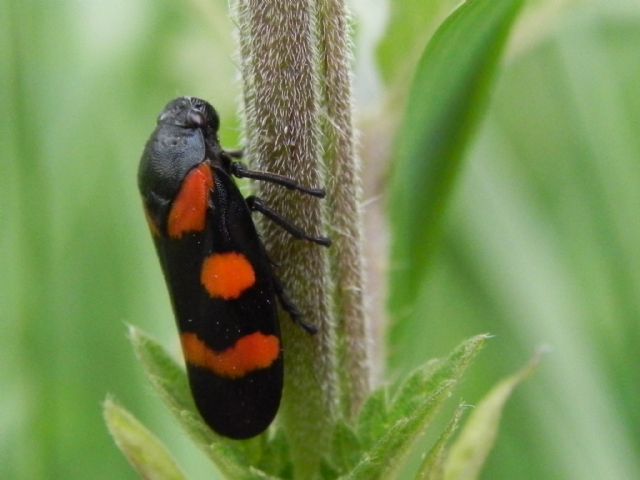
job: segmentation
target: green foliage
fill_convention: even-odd
[[[489,337],[481,335],[464,342],[445,359],[430,362],[393,386],[380,389],[369,397],[353,427],[340,420],[330,428],[333,432],[329,456],[323,461],[317,474],[322,478],[366,479],[387,478],[402,467],[417,438],[429,427],[438,409],[449,397],[451,392]],[[285,479],[293,478],[289,447],[278,426],[249,442],[233,442],[214,435],[197,415],[190,397],[185,373],[159,344],[136,329],[131,328],[131,341],[150,381],[184,429],[200,448],[204,450],[217,467],[227,478],[240,479],[260,478]],[[167,478],[174,474],[174,463],[156,440],[146,441],[152,435],[132,416],[108,401],[105,406],[105,417],[118,445],[139,471],[159,471],[166,467]],[[430,455],[441,459],[444,445],[455,428],[450,424],[435,447],[439,453]],[[495,435],[498,419],[493,417],[487,426],[475,424],[473,431]],[[505,387],[501,386],[500,403],[484,409],[494,411],[502,407],[506,398]],[[488,444],[483,437],[481,445],[486,450]],[[432,462],[438,469],[442,460]],[[455,465],[465,464],[462,460],[456,459]],[[511,389],[517,380],[511,380]]]
[[[391,0],[390,5],[390,11],[389,24],[377,50],[378,64],[386,82],[393,86],[397,83],[407,81],[414,69],[416,64],[435,29],[447,14],[458,2],[450,0]],[[398,46],[404,46],[403,55],[398,55]]]
[[[397,266],[392,272],[390,284],[390,307],[392,314],[397,315],[399,310],[413,304],[425,275],[439,237],[444,211],[461,165],[466,145],[482,114],[495,78],[498,64],[511,27],[523,2],[522,0],[472,0],[463,4],[444,21],[432,38],[419,61],[410,92],[404,119],[397,143],[397,156],[391,190],[390,218],[396,235],[392,239],[392,263]]]
[[[108,397],[103,406],[105,421],[113,437],[115,442],[141,477],[150,480],[182,480],[186,478],[168,452],[166,448],[159,440],[125,409]]]
[[[472,339],[454,351],[447,359],[432,361],[386,392],[373,394],[371,406],[366,403],[362,414],[351,427],[341,420],[331,426],[331,417],[324,418],[325,430],[332,431],[331,455],[325,458],[318,473],[328,478],[342,477],[352,479],[386,478],[399,472],[416,441],[428,427],[442,403],[446,400],[486,338],[481,336]],[[486,0],[476,0],[463,5],[438,30],[420,62],[407,117],[418,122],[425,120],[423,112],[427,112],[427,131],[445,127],[445,137],[449,137],[451,145],[462,145],[478,116],[477,109],[486,95],[500,50],[520,3],[515,1],[498,9],[489,8]],[[288,443],[275,426],[270,438],[268,433],[247,442],[230,442],[217,437],[201,420],[193,406],[184,372],[158,344],[135,329],[131,329],[131,339],[137,354],[152,384],[191,438],[210,458],[222,474],[230,478],[273,478],[277,475],[292,475],[292,461],[300,466],[300,454],[294,459],[291,454],[300,449]],[[423,137],[410,135],[401,140],[402,147],[418,155],[426,154],[430,143],[416,145],[416,139]],[[425,86],[438,88],[448,86],[452,91],[433,101],[420,93]],[[461,147],[445,147],[435,154],[450,153],[449,163],[459,161]],[[459,53],[461,60],[451,76],[447,68],[447,58],[453,53]],[[473,30],[476,34],[468,43],[454,42],[464,30]],[[464,128],[455,127],[452,120],[458,116]],[[131,450],[123,443],[119,444],[131,459]],[[305,471],[315,468],[310,458]],[[441,182],[443,177],[436,176],[431,182]],[[421,177],[416,176],[420,181],[429,176],[428,172]],[[456,133],[448,134],[446,126]],[[441,203],[441,196],[434,203]]]
[[[446,360],[440,362],[433,368],[419,369],[402,382],[386,408],[380,412],[370,408],[366,411],[366,415],[375,418],[375,422],[363,415],[358,423],[368,426],[361,439],[363,454],[351,472],[347,473],[347,478],[358,479],[388,478],[393,472],[397,472],[414,441],[428,426],[438,408],[449,396],[451,391],[486,340],[487,336],[477,336],[459,346]],[[379,405],[378,401],[374,399],[375,404]]]
[[[531,0],[508,51],[482,130],[471,146],[460,185],[441,176],[444,195],[457,190],[445,223],[440,205],[411,204],[417,228],[425,210],[434,210],[444,232],[438,247],[427,241],[423,261],[415,265],[413,308],[389,330],[390,376],[395,379],[477,331],[489,330],[497,336],[460,387],[465,399],[476,399],[542,341],[553,344],[554,352],[508,411],[483,478],[536,480],[542,478],[640,478],[638,334],[640,275],[638,193],[640,98],[638,94],[640,11],[637,0]],[[195,94],[212,100],[221,113],[223,145],[241,147],[237,104],[239,84],[232,56],[232,28],[225,0],[178,2],[132,2],[0,0],[0,109],[3,113],[0,143],[0,319],[6,332],[0,339],[3,367],[0,377],[0,478],[137,478],[104,428],[99,407],[106,391],[115,392],[171,449],[188,478],[211,478],[209,443],[224,442],[181,418],[206,455],[183,439],[174,419],[152,398],[123,336],[123,321],[139,324],[168,346],[176,339],[171,310],[135,190],[136,161],[161,105],[178,94]],[[456,0],[390,1],[389,17],[382,19],[374,1],[353,19],[362,38],[377,38],[380,20],[389,21],[377,55],[387,87],[356,108],[366,113],[378,97],[385,113],[369,122],[379,126],[401,106],[411,73],[431,35]],[[388,417],[400,386],[398,382],[370,397],[356,425],[339,422],[319,475],[333,479],[358,462],[365,443]],[[288,442],[283,431],[277,428],[234,453],[217,446],[235,469],[235,454],[271,477],[293,478]],[[425,439],[418,439],[410,462],[427,450],[417,478],[441,479],[460,411],[440,434],[430,425]],[[172,411],[195,418],[182,371],[167,354],[165,387],[175,388]],[[384,150],[391,134],[385,130],[371,146],[363,133],[365,173],[387,168],[368,152]],[[371,80],[358,72],[354,91],[361,96]],[[372,52],[357,38],[357,66]],[[403,236],[405,218],[393,226],[392,235]],[[402,289],[402,274],[392,281],[393,288]],[[365,186],[365,199],[381,193]],[[467,30],[460,38],[475,38],[475,30]],[[373,240],[381,233],[375,229],[365,233]],[[366,207],[374,214],[383,202]],[[409,180],[417,172],[403,168]],[[423,369],[440,368],[438,360]]]
[[[637,2],[585,2],[564,10],[524,11],[482,127],[472,145],[443,228],[443,234],[411,311],[392,327],[389,338],[390,370],[396,375],[422,364],[435,351],[483,327],[497,336],[464,386],[464,398],[480,398],[489,379],[496,381],[523,360],[523,353],[547,342],[554,347],[543,367],[505,414],[503,426],[482,478],[561,479],[606,478],[635,478],[640,476],[640,418],[635,407],[640,394],[638,369],[638,302],[631,290],[638,291],[640,225],[636,220],[640,179],[637,168],[639,144],[630,130],[640,116],[640,102],[636,87],[640,62],[634,46],[640,39]]]
[[[415,479],[424,480],[438,480],[443,477],[444,463],[447,458],[449,442],[454,434],[457,430],[463,414],[466,408],[464,404],[460,404],[456,409],[449,423],[424,458]]]
[[[503,380],[493,388],[473,411],[459,437],[451,446],[448,457],[444,465],[443,474],[440,478],[447,480],[473,480],[478,478],[489,453],[493,447],[496,439],[503,409],[507,401],[517,386],[521,383],[534,371],[538,364],[539,359],[537,356],[531,363],[518,372]]]

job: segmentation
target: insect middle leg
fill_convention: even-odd
[[[291,190],[296,190],[309,195],[319,198],[324,198],[326,194],[325,190],[321,188],[317,189],[308,187],[301,185],[291,178],[273,173],[251,170],[239,162],[231,162],[230,167],[231,173],[238,178],[249,178],[272,183],[280,185]],[[232,153],[238,153],[236,152],[226,152],[230,157]]]
[[[328,237],[322,236],[312,236],[308,234],[302,229],[283,216],[266,205],[262,200],[255,196],[250,196],[246,198],[246,202],[250,210],[259,212],[281,227],[289,233],[295,238],[305,240],[327,247],[331,246],[331,241]]]

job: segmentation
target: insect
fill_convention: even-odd
[[[205,101],[194,97],[180,97],[168,103],[158,118],[156,127],[147,143],[139,165],[138,182],[146,215],[168,288],[178,328],[192,394],[202,418],[217,433],[235,439],[250,438],[264,431],[272,421],[279,407],[283,382],[283,355],[277,315],[277,299],[293,320],[309,333],[315,333],[315,327],[306,323],[277,278],[252,220],[252,211],[260,212],[295,237],[325,246],[331,245],[328,238],[311,236],[280,215],[255,196],[243,197],[232,177],[244,177],[272,183],[319,198],[326,196],[323,189],[307,188],[284,176],[250,170],[237,160],[241,153],[223,151],[218,140],[219,117],[213,107]]]

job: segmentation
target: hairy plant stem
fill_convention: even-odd
[[[338,356],[341,369],[341,387],[343,412],[348,417],[354,416],[370,392],[370,362],[369,358],[370,336],[365,316],[363,297],[362,226],[360,207],[361,187],[359,171],[360,167],[355,151],[352,121],[349,26],[348,17],[344,0],[317,0],[321,87],[322,102],[324,113],[322,124],[325,163],[329,174],[327,178],[327,189],[328,219],[334,244],[330,254],[331,273],[334,284],[333,298],[337,321]]]
[[[247,151],[250,159],[259,169],[289,176],[304,185],[316,187],[326,183],[327,197],[325,201],[265,184],[259,185],[259,194],[274,208],[313,235],[321,235],[329,229],[334,244],[328,252],[320,246],[294,240],[271,222],[260,222],[264,241],[289,294],[303,313],[306,321],[318,326],[318,335],[311,337],[284,317],[282,322],[286,376],[282,419],[288,434],[297,475],[303,478],[313,471],[328,447],[331,426],[338,416],[353,417],[370,391],[369,337],[363,305],[359,166],[355,154],[351,100],[350,49],[347,12],[343,0],[237,0]]]
[[[259,169],[289,176],[304,185],[317,187],[323,184],[320,165],[320,122],[314,9],[312,0],[238,0],[237,6],[246,121],[247,150],[251,160]],[[327,249],[307,242],[295,240],[272,222],[262,221],[261,230],[265,244],[280,278],[285,279],[285,289],[303,314],[305,321],[317,326],[319,332],[314,336],[309,335],[283,315],[281,321],[285,360],[285,394],[280,418],[287,432],[297,478],[309,478],[316,469],[321,456],[327,452],[332,424],[338,413],[338,388],[335,332],[336,328],[329,301],[329,265]],[[312,235],[325,234],[324,201],[262,182],[257,192],[268,204]]]

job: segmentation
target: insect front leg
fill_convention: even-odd
[[[225,151],[224,150],[224,154],[233,159],[242,159],[244,156],[244,150],[240,149],[241,150]]]

